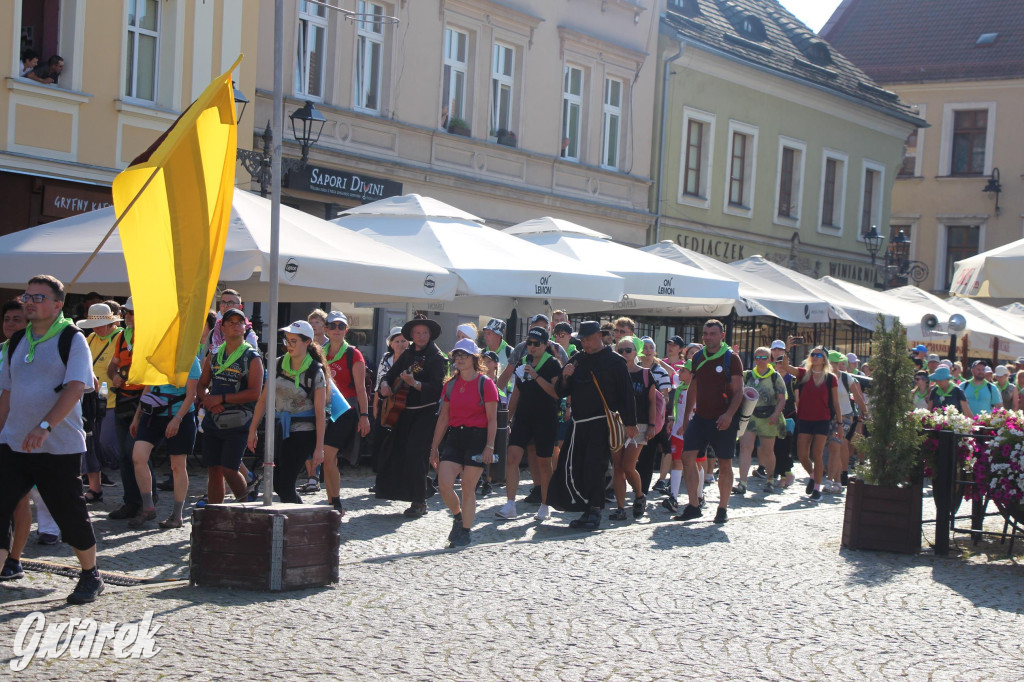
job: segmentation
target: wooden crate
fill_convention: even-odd
[[[918,553],[921,548],[922,511],[922,489],[920,484],[909,485],[903,488],[870,485],[861,480],[851,479],[847,491],[842,538],[842,545],[850,549],[879,550],[906,553]]]
[[[190,583],[194,585],[277,591],[323,586],[339,581],[340,514],[330,507],[276,503],[270,506],[230,504],[209,505],[193,512],[191,542]]]

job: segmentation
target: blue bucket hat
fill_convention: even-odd
[[[930,381],[944,381],[951,380],[952,378],[949,368],[941,366],[936,369],[936,371],[929,376]]]

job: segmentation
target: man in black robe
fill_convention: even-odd
[[[556,470],[551,480],[548,496],[548,505],[563,511],[583,511],[582,516],[570,523],[570,527],[595,531],[600,525],[605,499],[605,477],[610,460],[609,431],[601,394],[612,412],[618,411],[626,428],[627,437],[633,438],[637,435],[635,402],[631,381],[625,360],[602,342],[600,323],[592,321],[581,323],[578,335],[583,351],[575,354],[565,366],[556,384],[558,395],[571,397],[573,418],[569,437],[561,452]]]

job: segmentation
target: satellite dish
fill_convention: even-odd
[[[939,321],[936,315],[932,314],[926,314],[921,318],[921,323],[922,329],[930,330],[934,330],[938,325]]]
[[[949,318],[948,325],[949,331],[953,333],[958,333],[964,331],[967,323],[966,318],[960,314],[954,314]]]

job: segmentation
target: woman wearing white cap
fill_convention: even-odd
[[[295,489],[296,478],[311,453],[314,468],[323,463],[328,401],[326,363],[321,348],[313,341],[314,331],[308,321],[299,320],[282,329],[287,352],[276,360],[276,413],[274,417],[275,459],[273,486],[282,502],[300,504],[301,500]],[[265,385],[255,408],[249,430],[248,445],[255,452],[258,440],[257,429],[266,412],[267,391]]]
[[[494,450],[498,393],[495,383],[485,375],[479,349],[471,339],[461,339],[455,345],[450,354],[457,370],[456,375],[445,384],[430,451],[430,463],[438,472],[439,490],[444,501],[453,515],[453,525],[448,537],[452,547],[468,545],[476,508],[476,487],[486,465],[495,462]],[[454,489],[455,477],[461,477],[462,503]]]

